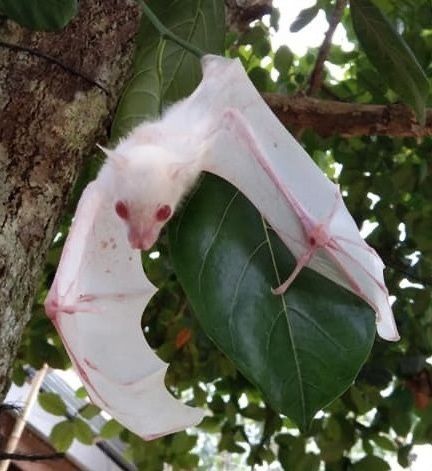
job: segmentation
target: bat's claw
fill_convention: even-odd
[[[282,295],[285,293],[289,286],[286,286],[286,282],[282,284],[278,287],[276,288],[271,288],[271,291],[273,295]]]
[[[45,311],[48,317],[52,320],[56,319],[57,313],[63,313],[71,315],[83,310],[77,305],[65,305],[60,302],[54,298],[48,298],[44,304]]]
[[[51,298],[47,298],[44,304],[45,311],[49,319],[55,319],[56,316],[58,311],[59,311],[59,307],[58,303],[55,299]]]
[[[299,268],[298,264],[292,273],[286,281],[276,288],[271,288],[272,294],[277,295],[284,295],[287,290],[297,276],[301,269],[303,265]]]

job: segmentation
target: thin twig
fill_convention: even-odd
[[[110,95],[109,91],[102,85],[92,78],[86,74],[82,72],[76,70],[57,59],[42,52],[28,47],[10,43],[4,41],[0,41],[0,46],[14,51],[23,52],[36,57],[41,58],[60,67],[67,72],[71,74],[79,77],[83,79],[94,86],[98,88],[108,95]]]
[[[64,453],[39,454],[28,454],[10,453],[6,453],[0,452],[0,461],[4,460],[25,461],[30,461],[32,462],[44,460],[53,460],[62,459],[66,456]]]
[[[323,78],[324,63],[326,60],[330,50],[332,40],[335,30],[341,19],[347,2],[347,0],[337,0],[335,8],[329,22],[329,27],[327,31],[323,42],[320,47],[315,65],[311,75],[307,92],[308,95],[312,96],[317,94],[321,87]]]
[[[5,412],[10,412],[12,411],[16,413],[20,413],[22,411],[22,407],[15,405],[17,404],[6,403],[2,403],[4,404],[0,404],[0,415]]]

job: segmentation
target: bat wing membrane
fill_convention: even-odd
[[[141,313],[157,289],[146,278],[143,270],[139,251],[131,249],[123,227],[98,186],[97,180],[88,186],[82,196],[66,243],[55,279],[46,301],[47,311],[52,319],[62,339],[74,365],[88,391],[92,401],[105,410],[125,426],[145,439],[150,439],[185,428],[199,422],[203,415],[202,410],[186,406],[172,396],[165,388],[164,381],[167,364],[158,358],[146,342],[141,329]]]
[[[304,150],[277,119],[251,83],[239,61],[234,61],[216,56],[206,56],[203,63],[204,77],[199,87],[181,106],[190,107],[190,114],[198,117],[198,109],[204,115],[214,116],[211,121],[200,120],[206,127],[203,139],[207,144],[203,166],[205,170],[218,175],[239,188],[251,201],[270,224],[298,261],[303,258],[307,266],[362,297],[377,313],[378,334],[389,340],[398,340],[398,335],[383,278],[383,264],[377,253],[364,242],[353,219],[344,204],[338,187],[327,178]],[[328,239],[325,245],[312,251],[315,235],[319,233],[321,225]]]

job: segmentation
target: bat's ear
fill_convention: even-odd
[[[121,158],[121,156],[112,150],[104,147],[98,144],[95,145],[113,162],[117,165],[122,166],[124,165],[124,159]]]
[[[182,178],[182,176],[188,173],[190,164],[189,164],[182,162],[173,162],[175,163],[170,163],[168,166],[168,173],[169,177],[173,180],[177,180]]]

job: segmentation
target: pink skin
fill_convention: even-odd
[[[133,249],[145,250],[146,251],[151,249],[151,248],[156,242],[159,236],[159,232],[156,232],[152,230],[148,231],[143,231],[131,225],[128,232],[128,239],[130,244]]]
[[[89,302],[94,300],[95,296],[89,295],[82,295],[77,305],[66,306],[62,304],[60,296],[54,295],[46,299],[44,305],[46,313],[53,323],[70,357],[78,370],[80,376],[87,386],[99,399],[104,405],[109,406],[98,393],[91,381],[87,373],[76,356],[74,355],[73,350],[66,339],[63,335],[59,321],[59,315],[62,314],[72,315],[76,312],[84,312],[83,307],[78,305],[81,302]],[[54,286],[54,293],[58,292],[57,291]]]
[[[328,247],[333,240],[334,242],[334,236],[329,234],[327,228],[336,211],[338,203],[341,199],[339,191],[336,195],[336,200],[331,212],[324,222],[317,224],[313,224],[310,214],[306,218],[306,212],[303,208],[299,206],[295,208],[297,214],[304,214],[298,217],[302,223],[305,234],[305,239],[309,244],[309,246],[305,253],[297,260],[296,266],[287,280],[277,288],[272,290],[273,294],[279,295],[285,293],[288,288],[300,272],[303,267],[307,265],[317,249]],[[299,203],[295,200],[297,205]]]
[[[148,250],[155,244],[158,239],[161,228],[161,223],[164,223],[168,221],[172,214],[172,210],[170,206],[166,204],[157,206],[158,208],[153,216],[153,224],[149,227],[144,227],[140,220],[133,220],[129,209],[126,202],[120,200],[115,203],[115,210],[117,214],[128,225],[128,239],[130,244],[133,249]]]
[[[339,244],[338,240],[352,244],[365,250],[374,253],[373,249],[364,244],[360,244],[354,241],[348,240],[342,236],[330,234],[329,226],[338,206],[342,200],[339,190],[335,193],[335,202],[329,214],[324,221],[316,221],[307,211],[276,175],[267,161],[266,157],[260,148],[241,113],[235,109],[227,109],[218,128],[222,127],[229,130],[234,131],[243,144],[255,158],[296,213],[302,225],[304,233],[304,241],[294,241],[306,247],[304,253],[298,258],[296,266],[286,281],[271,291],[277,295],[282,295],[297,277],[303,267],[307,265],[318,249],[326,250],[336,265],[345,276],[352,288],[353,292],[367,301],[375,310],[379,320],[379,314],[375,304],[366,295],[355,280],[338,259],[338,252],[352,258],[350,254]],[[362,270],[378,285],[379,289],[388,294],[386,287],[369,272],[363,265],[359,264]],[[235,186],[240,187],[238,182],[232,182]],[[218,132],[216,127],[213,132]]]
[[[74,353],[67,340],[62,333],[59,317],[61,314],[72,315],[78,312],[98,313],[97,309],[83,308],[83,304],[95,301],[99,296],[90,294],[80,295],[76,303],[71,305],[66,305],[62,303],[62,297],[58,295],[56,285],[53,285],[53,293],[50,297],[46,299],[44,305],[46,313],[53,323],[69,355],[77,369],[83,381],[89,390],[93,392],[105,406],[112,408],[100,395],[97,390],[93,385],[86,371],[86,367],[98,372],[98,367],[87,358],[83,358],[83,365]],[[104,295],[104,297],[115,299],[122,299],[125,295],[121,293],[113,293],[110,295]],[[125,386],[135,383],[133,381],[124,383]],[[128,297],[133,297],[134,293],[129,293]],[[136,295],[142,295],[142,292],[137,292]]]

